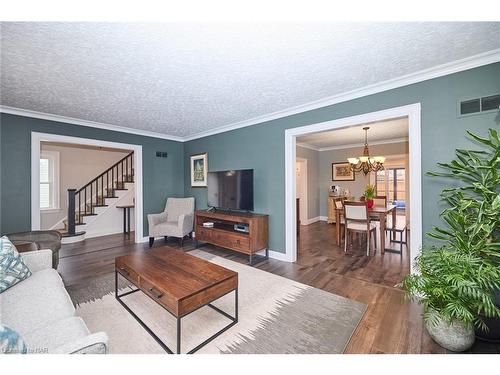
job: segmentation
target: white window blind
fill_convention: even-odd
[[[53,209],[59,209],[59,153],[54,151],[50,152],[46,151],[41,153],[40,162],[40,209],[44,210]]]

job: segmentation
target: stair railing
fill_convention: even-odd
[[[82,217],[88,215],[94,215],[94,207],[105,206],[105,198],[115,197],[115,191],[125,189],[125,182],[134,182],[133,156],[134,152],[132,152],[113,165],[79,189],[68,189],[68,234],[75,235],[76,224],[82,223]]]

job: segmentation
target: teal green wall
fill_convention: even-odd
[[[179,142],[87,127],[0,113],[0,158],[1,162],[0,179],[0,233],[5,233],[29,230],[31,226],[30,192],[31,176],[31,132],[33,131],[131,144],[142,145],[143,159],[143,182],[144,236],[148,234],[146,214],[162,211],[167,197],[174,196],[183,196],[184,185],[183,144]],[[154,155],[156,151],[168,151],[168,158],[158,158]]]
[[[270,250],[285,252],[285,212],[284,134],[286,129],[360,114],[420,102],[422,107],[422,172],[434,169],[437,162],[452,159],[455,148],[475,146],[464,137],[466,129],[485,134],[488,127],[499,127],[495,120],[497,113],[488,113],[463,117],[457,117],[457,103],[459,99],[473,98],[500,92],[500,62],[490,65],[438,78],[291,116],[240,129],[187,142],[184,146],[185,176],[185,194],[196,198],[197,208],[206,208],[206,188],[190,188],[189,169],[189,156],[195,153],[208,152],[209,170],[253,168],[255,179],[255,211],[270,214]],[[438,216],[440,209],[438,194],[447,182],[442,180],[422,175],[423,230],[427,231],[440,220]]]

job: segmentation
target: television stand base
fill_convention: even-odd
[[[209,211],[203,210],[195,212],[195,245],[197,249],[200,242],[208,243],[220,247],[228,249],[247,255],[249,259],[248,265],[254,265],[269,258],[268,241],[268,215],[251,213],[220,211]],[[214,223],[210,228],[203,225],[207,222]],[[236,230],[245,226],[245,230]]]

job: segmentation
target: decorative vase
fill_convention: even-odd
[[[475,340],[475,336],[474,329],[465,325],[461,322],[456,320],[449,324],[449,322],[443,319],[439,318],[437,324],[433,325],[425,322],[425,325],[428,332],[432,339],[444,348],[454,352],[462,352],[470,348],[473,344]]]
[[[367,207],[370,209],[373,207],[374,203],[373,199],[367,199],[366,202]]]

